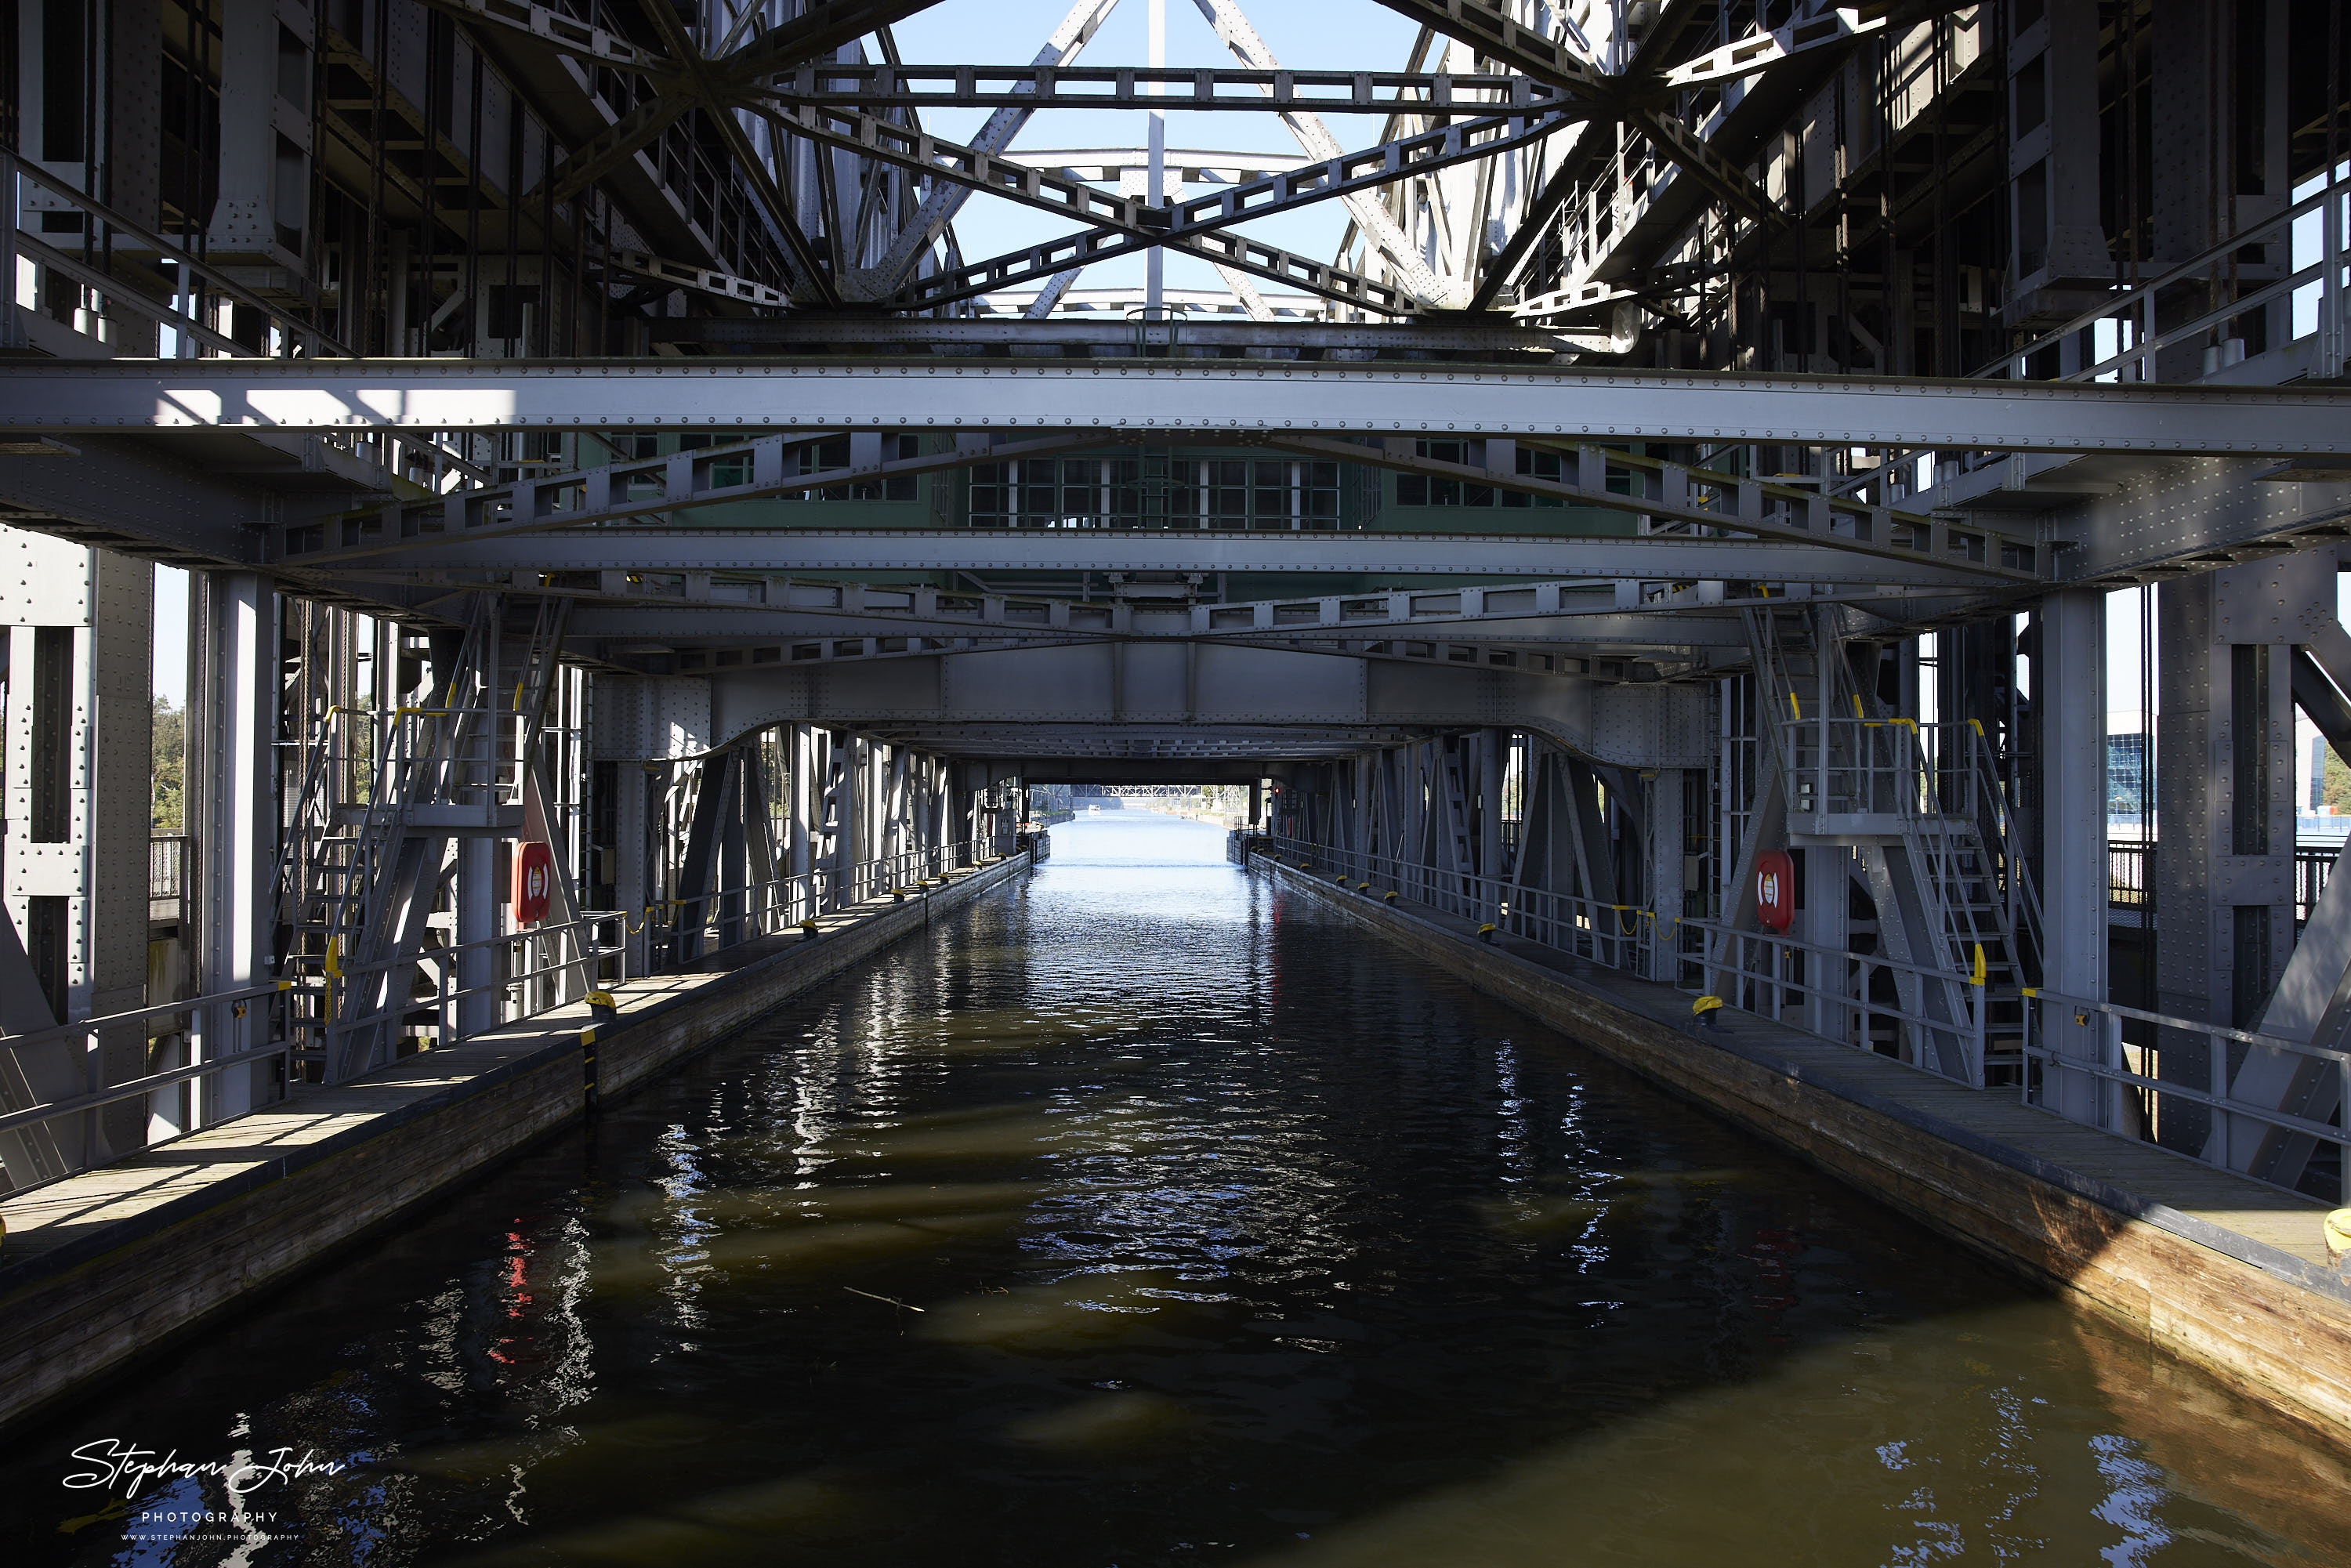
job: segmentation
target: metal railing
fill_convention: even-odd
[[[352,350],[294,309],[256,294],[220,269],[37,164],[0,150],[0,198],[13,215],[30,208],[25,187],[45,193],[82,214],[85,235],[41,237],[12,225],[5,232],[6,293],[0,306],[44,315],[94,343],[117,348],[121,323],[133,319],[171,339],[157,349],[177,358],[351,357]],[[388,469],[415,468],[431,473],[435,487],[448,471],[482,483],[491,476],[460,453],[465,433],[372,430],[360,433],[325,432],[317,438],[355,456],[370,455]],[[37,305],[18,307],[18,263],[30,270]],[[229,319],[259,323],[257,337],[243,341],[218,327]],[[61,296],[72,298],[70,307],[50,303]],[[78,256],[59,246],[70,244],[83,252]]]
[[[2107,847],[2110,908],[2144,911],[2150,904],[2158,843],[2152,840],[2110,840]],[[2294,849],[2294,917],[2297,929],[2308,922],[2340,857],[2340,846],[2301,844]]]
[[[1964,911],[1970,903],[1997,910],[2003,935],[2016,946],[2007,957],[2015,965],[2036,964],[2044,947],[2041,905],[2029,864],[2020,852],[2017,814],[1993,765],[1991,745],[1979,721],[1922,723],[1910,719],[1797,716],[1782,718],[1773,727],[1789,787],[1788,812],[1891,819],[1913,840],[1949,938],[1964,946],[1990,938]]]
[[[2149,903],[2154,845],[2150,840],[2109,840],[2107,849],[2109,904],[2111,907],[2143,910]]]
[[[2115,1135],[2186,1152],[2208,1164],[2281,1187],[2257,1169],[2275,1139],[2303,1139],[2337,1150],[2346,1183],[2339,1201],[2351,1202],[2351,1132],[2236,1093],[2251,1053],[2267,1052],[2302,1070],[2339,1073],[2338,1103],[2351,1107],[2351,1053],[2053,992],[1993,987],[1969,977],[1687,916],[1674,922],[1675,966],[1686,992],[1692,971],[1723,1004],[1821,1039],[1908,1061],[1973,1087],[1985,1085],[1985,1068],[2006,1057],[2019,1067],[2015,1086],[2026,1103],[2046,1106],[2064,1073],[2084,1073],[2107,1087],[2094,1119],[2063,1113]],[[1390,892],[1611,967],[1651,973],[1656,918],[1653,911],[1511,888],[1507,883],[1282,837],[1235,832],[1230,846],[1236,860],[1255,852],[1377,898]],[[1959,996],[1963,999],[1955,1016],[1938,1017],[1902,996]],[[2144,845],[2118,841],[2116,859],[2144,882]],[[2163,1076],[2159,1054],[2168,1048],[2183,1061],[2183,1072]],[[1884,1000],[1876,979],[1892,979],[1895,1001]],[[2069,1029],[2090,1046],[2063,1049]],[[1957,1061],[1940,1061],[1940,1044],[1955,1047]]]
[[[1387,894],[1519,936],[1546,947],[1610,967],[1642,973],[1648,969],[1655,915],[1637,905],[1604,903],[1577,895],[1520,886],[1508,879],[1411,864],[1385,856],[1319,845],[1288,837],[1270,836],[1256,841],[1276,861],[1334,879],[1352,890],[1384,902]]]
[[[849,866],[845,874],[832,866],[648,906],[643,917],[668,940],[717,937],[718,947],[773,934],[845,907],[888,894],[922,895],[957,869],[988,863],[1015,852],[1018,831],[1008,826],[1002,832],[956,842],[904,850]]]
[[[2266,1053],[2272,1063],[2338,1075],[2336,1105],[2351,1107],[2351,1054],[2289,1040],[2044,991],[2032,997],[2027,1014],[2025,1099],[2048,1107],[2069,1074],[2087,1076],[2102,1086],[2091,1118],[2062,1112],[2119,1136],[2157,1144],[2219,1168],[2293,1191],[2304,1189],[2270,1179],[2259,1170],[2268,1147],[2279,1139],[2300,1139],[2335,1149],[2342,1175],[2335,1201],[2351,1203],[2351,1134],[2342,1125],[2301,1116],[2274,1105],[2248,1101],[2235,1092],[2254,1053]],[[2163,1072],[2165,1051],[2173,1052],[2182,1070],[2168,1076]]]
[[[1687,992],[1718,995],[1729,1005],[1841,1044],[1892,1053],[1971,1083],[1981,1083],[1985,1064],[2015,1045],[2013,1026],[2004,1026],[1997,1004],[2016,999],[2014,990],[1980,985],[1955,973],[1809,944],[1792,937],[1683,916],[1669,923],[1677,986]],[[1503,879],[1446,871],[1280,836],[1247,841],[1274,859],[1384,902],[1386,894],[1469,920],[1560,953],[1638,976],[1656,973],[1659,919],[1652,909],[1516,886]],[[1967,997],[1959,1016],[1946,1018],[1931,1012],[1928,998],[1956,988]],[[1875,997],[1873,981],[1881,975],[1895,979],[1896,1000]],[[1957,1058],[1942,1068],[1938,1042],[1951,1045]]]
[[[89,1152],[101,1147],[99,1113],[110,1105],[150,1097],[236,1069],[287,1059],[291,1047],[284,1039],[112,1083],[104,1082],[101,1037],[135,1030],[137,1039],[147,1040],[154,1021],[190,1015],[208,1019],[206,1033],[227,1034],[229,1022],[264,998],[273,999],[291,988],[288,982],[271,983],[81,1019],[0,1038],[0,1049],[10,1052],[16,1082],[24,1082],[22,1051],[58,1043],[79,1047],[82,1088],[78,1092],[0,1113],[0,1134],[26,1134],[68,1117],[80,1124],[79,1155],[51,1175],[10,1169],[13,1189],[19,1192],[93,1167]]]
[[[1953,972],[1823,946],[1767,931],[1737,928],[1713,921],[1685,917],[1678,927],[1705,942],[1702,988],[1725,1004],[1834,1043],[1887,1055],[1972,1087],[1988,1087],[1987,1068],[2004,1065],[2013,1073],[2022,1042],[2009,1019],[2020,992]],[[1959,1002],[1949,1017],[1932,1012],[1929,998],[1957,997]],[[1878,998],[1875,983],[1881,977],[1891,980],[1895,1000]]]
[[[500,1024],[520,1021],[576,1000],[585,993],[665,969],[659,960],[631,972],[632,936],[644,936],[643,951],[685,962],[892,893],[922,894],[956,868],[990,862],[1013,852],[1013,832],[898,852],[839,869],[833,867],[663,901],[638,911],[591,911],[566,922],[544,922],[467,943],[428,946],[416,956],[433,977],[430,996],[405,998],[367,1012],[350,1013],[351,999],[374,994],[368,978],[405,964],[398,958],[340,965],[296,981],[289,1032],[296,1042],[294,1061],[326,1062],[328,1082],[337,1077],[324,1043],[329,1030],[382,1023],[405,1024],[421,1048],[428,1033],[436,1043],[462,1040],[456,1023],[458,1003],[482,995],[496,998]],[[498,977],[472,987],[458,983],[466,954],[494,954]]]
[[[2308,196],[2014,349],[1972,373],[1979,378],[2027,379],[2032,359],[2053,351],[2058,357],[2056,381],[2157,382],[2161,351],[2193,345],[2201,338],[2229,339],[2229,323],[2310,288],[2316,292],[2316,360],[2309,372],[2315,379],[2337,375],[2344,357],[2346,201],[2351,201],[2351,180],[2335,180]],[[2309,216],[2318,219],[2320,256],[2299,269],[2290,267],[2294,225]],[[2244,277],[2240,255],[2257,245],[2287,246],[2287,266],[2262,265],[2258,270],[2278,276]],[[2196,380],[2220,367],[2199,357]],[[2112,351],[2096,340],[2111,337]]]
[[[2342,852],[2339,846],[2297,845],[2295,852],[2295,924],[2298,931],[2311,918]]]
[[[538,925],[471,943],[427,949],[423,956],[438,969],[434,991],[383,1010],[454,1043],[456,1003],[467,997],[491,992],[503,999],[501,1025],[534,1017],[628,977],[629,935],[716,935],[720,947],[786,929],[799,921],[897,892],[921,897],[956,869],[992,863],[1015,852],[1018,835],[1010,828],[982,838],[893,853],[836,872],[831,868],[652,905],[637,913],[591,912],[569,922]],[[14,1189],[20,1192],[94,1167],[88,1152],[102,1148],[98,1115],[109,1105],[155,1096],[237,1069],[277,1061],[289,1083],[300,1064],[325,1060],[325,1030],[335,1013],[369,971],[389,967],[388,961],[167,1002],[0,1038],[0,1051],[12,1054],[58,1042],[79,1045],[83,1087],[75,1093],[0,1112],[0,1134],[26,1134],[68,1118],[80,1122],[82,1155],[52,1174],[10,1170]],[[266,1002],[265,1014],[251,1026],[268,1042],[114,1083],[104,1082],[100,1038],[134,1028],[143,1040],[154,1020],[191,1016],[208,1021],[203,1033],[225,1038],[232,1019]],[[461,956],[480,949],[504,950],[508,973],[485,986],[464,988],[455,983]],[[247,1110],[216,1116],[189,1115],[184,1130],[141,1145],[153,1148],[199,1129],[252,1113]]]
[[[2229,370],[2231,344],[2242,344],[2230,325],[2238,318],[2283,308],[2288,329],[2272,345],[2309,343],[2307,361],[2285,366],[2269,379],[2329,380],[2340,375],[2351,345],[2351,278],[2346,278],[2346,250],[2351,250],[2351,178],[2338,180],[2151,277],[2125,289],[2049,331],[2009,350],[1970,372],[1971,379],[2158,382],[2166,350],[2197,350],[2189,373],[2172,375],[2173,382],[2195,382]],[[1880,500],[1933,491],[1952,476],[2021,460],[2010,453],[1942,454],[1933,483],[1913,487],[1907,476],[1933,448],[1891,450],[1831,486],[1834,494],[1848,495],[1872,485],[1888,486]],[[2317,258],[2297,268],[2292,266],[2295,225],[2315,219]],[[2246,267],[2242,253],[2262,246],[2283,247],[2286,260]],[[2313,307],[2314,330],[2294,338],[2291,329],[2305,304]]]
[[[195,852],[195,840],[185,832],[172,832],[148,839],[148,925],[165,924],[188,918],[188,876]]]
[[[151,836],[148,866],[148,896],[151,901],[177,901],[184,899],[193,837],[182,834]]]

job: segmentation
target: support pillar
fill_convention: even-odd
[[[2255,563],[2165,583],[2158,589],[2159,687],[2157,844],[2152,873],[2157,911],[2157,1012],[2245,1028],[2261,1014],[2292,944],[2294,907],[2294,781],[2290,647],[2265,639],[2292,637],[2304,616],[2276,601],[2286,591],[2322,592],[2332,615],[2333,578],[2272,563]],[[2202,1090],[2210,1087],[2212,1064],[2201,1036],[2166,1034],[2157,1060],[2160,1077]],[[2194,1106],[2167,1102],[2155,1136],[2165,1145],[2192,1152],[2203,1147],[2210,1119]]]
[[[1822,1037],[1862,1045],[1853,1010],[1840,1001],[1848,990],[1845,976],[1851,945],[1851,886],[1855,869],[1855,852],[1844,845],[1814,841],[1794,852],[1802,862],[1801,900],[1794,935],[1823,951],[1805,954],[1804,975],[1810,990],[1803,999],[1804,1028]]]
[[[791,901],[786,914],[791,924],[814,915],[818,911],[809,880],[816,866],[815,836],[821,821],[821,775],[817,736],[810,726],[795,724],[786,729],[789,754],[786,871],[792,879]]]
[[[647,764],[634,760],[622,760],[613,768],[613,842],[609,849],[613,857],[612,878],[615,907],[625,914],[625,971],[632,976],[646,974],[652,967],[653,881],[649,863],[648,810],[656,775]]]
[[[246,988],[267,979],[272,970],[270,896],[277,850],[275,758],[277,609],[274,591],[256,573],[199,573],[193,618],[196,628],[187,722],[186,818],[194,838],[195,988],[201,996]],[[197,1061],[219,1060],[260,1046],[268,1039],[268,1008],[214,1004],[195,1011],[192,1049]],[[204,1080],[195,1117],[200,1124],[235,1115],[276,1098],[282,1090],[269,1063],[217,1073]]]
[[[1647,818],[1649,862],[1647,883],[1649,906],[1654,914],[1648,978],[1669,984],[1678,981],[1678,921],[1685,912],[1685,891],[1687,880],[1685,862],[1686,821],[1683,770],[1664,768],[1649,777]]]
[[[2105,1000],[2109,946],[2105,755],[2105,603],[2103,590],[2081,590],[2048,595],[2041,603],[2041,641],[2034,682],[2041,726],[2041,861],[2038,881],[2043,916],[2043,988],[2088,1000]],[[2064,1071],[2051,1065],[2040,1103],[2074,1120],[2110,1127],[2120,1103],[2115,1087],[2083,1072]],[[2072,1010],[2060,1005],[2042,1008],[2043,1044],[2059,1055],[2095,1062],[2103,1057],[2103,1032],[2095,1020],[2076,1026]]]
[[[47,538],[6,530],[9,587],[0,591],[0,626],[8,626],[9,712],[5,754],[6,841],[0,862],[0,892],[49,1012],[61,1022],[134,1009],[147,999],[147,864],[152,783],[150,672],[152,568],[145,562]],[[134,1024],[103,1035],[90,1051],[73,1040],[26,1053],[40,1060],[27,1067],[42,1097],[89,1091],[144,1074],[148,1066],[147,1028]],[[148,1138],[144,1102],[130,1100],[79,1117],[82,1149],[93,1162],[143,1145]]]

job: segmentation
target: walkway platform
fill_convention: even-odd
[[[2053,1288],[2310,1427],[2335,1446],[2351,1450],[2351,1281],[2328,1267],[2321,1224],[2330,1206],[2204,1165],[2189,1157],[2074,1123],[2004,1092],[1971,1090],[1939,1075],[1725,1008],[1713,1030],[1698,1027],[1684,993],[1507,936],[1480,944],[1472,923],[1421,905],[1382,904],[1258,854],[1250,868],[1315,896],[1360,924],[1674,1090],[1794,1150],[1820,1166],[2012,1270]]]
[[[189,1329],[584,1113],[581,1033],[594,1022],[584,1001],[518,1021],[444,1051],[424,1051],[341,1086],[297,1086],[285,1101],[0,1203],[0,1426],[15,1422]],[[610,987],[620,1018],[597,1029],[599,1094],[610,1100],[902,937],[1032,864],[1024,853],[956,873],[925,898],[877,898],[820,919],[814,942],[794,931],[724,948],[684,969]]]

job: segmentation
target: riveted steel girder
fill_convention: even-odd
[[[804,66],[791,75],[771,78],[768,88],[778,103],[870,110],[898,108],[1132,109],[1135,110],[1405,114],[1491,114],[1505,109],[1529,112],[1573,108],[1585,101],[1565,89],[1514,75],[1410,71],[949,65],[862,64]]]
[[[458,538],[395,559],[417,571],[514,570],[783,571],[816,574],[866,571],[1227,571],[1353,575],[1437,574],[1464,576],[1894,584],[1980,591],[1984,580],[1975,572],[1914,560],[1889,560],[1816,545],[1665,536],[1470,536],[1353,531],[1233,534],[1184,530],[941,529],[839,530],[736,528],[692,531],[649,528],[593,529],[475,541]]]
[[[848,365],[731,359],[716,362],[361,361],[117,361],[0,364],[0,427],[49,432],[200,429],[669,429],[792,428],[1099,430],[1106,441],[1264,432],[1383,433],[2184,455],[2351,454],[2351,391],[2333,388],[2002,382],[1694,372],[1167,361],[967,366],[931,361]]]
[[[1105,193],[1092,185],[855,110],[798,104],[779,106],[775,122],[797,135],[992,194],[1098,225],[1098,231],[1047,246],[1080,245],[1088,262],[1162,245],[1176,246],[1232,225],[1359,193],[1540,141],[1568,120],[1559,113],[1468,119],[1352,153],[1344,153],[1161,208],[1149,207],[1139,196]],[[958,298],[973,279],[985,277],[992,289],[1008,259],[1000,257],[925,277],[907,293],[908,302],[925,308]]]

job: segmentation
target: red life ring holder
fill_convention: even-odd
[[[1795,877],[1792,858],[1783,851],[1769,851],[1760,853],[1756,864],[1755,899],[1758,923],[1769,930],[1785,932],[1792,923],[1795,912]]]

